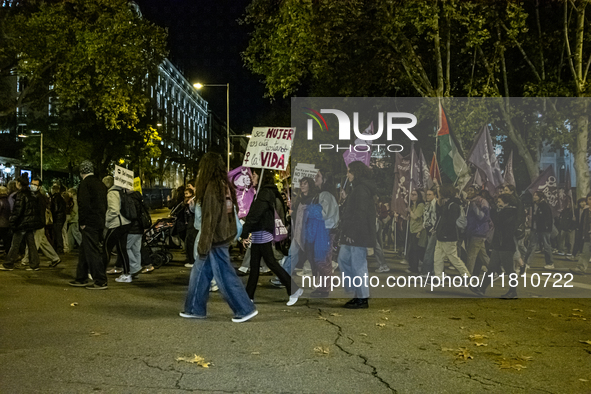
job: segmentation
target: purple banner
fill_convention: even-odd
[[[558,216],[560,207],[558,193],[557,184],[554,169],[550,164],[546,169],[527,189],[532,195],[538,191],[542,191],[546,198],[546,200],[550,206],[555,217]]]
[[[251,168],[240,166],[228,173],[229,182],[233,183],[236,190],[236,193],[239,210],[238,214],[239,218],[243,218],[247,216],[248,213],[255,196],[255,189],[252,184],[252,175],[250,169]]]

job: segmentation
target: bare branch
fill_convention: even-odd
[[[512,39],[513,43],[514,43],[521,53],[523,57],[526,62],[530,67],[532,71],[538,80],[538,81],[542,81],[542,79],[539,74],[532,62],[530,60],[520,43],[515,39]],[[508,29],[505,24],[501,21],[500,24],[507,33]]]

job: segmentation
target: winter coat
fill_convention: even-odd
[[[319,202],[322,207],[322,215],[327,229],[333,229],[338,225],[339,221],[339,207],[335,197],[328,191],[324,191],[319,194]]]
[[[51,203],[50,208],[52,216],[54,223],[64,223],[66,220],[66,204],[63,198],[60,193],[56,193],[51,195]]]
[[[79,186],[77,196],[79,217],[78,222],[80,227],[87,226],[101,230],[105,228],[105,223],[107,207],[107,187],[94,175],[89,175],[82,180]]]
[[[42,215],[40,210],[38,200],[36,199],[28,188],[22,188],[16,195],[15,204],[10,216],[10,224],[13,229],[17,231],[34,231],[45,227],[41,218],[44,214]]]
[[[107,197],[107,209],[105,219],[105,224],[106,228],[111,229],[126,225],[131,223],[131,221],[121,215],[121,201],[120,192],[121,188],[117,186],[113,186],[108,190]]]
[[[495,229],[492,244],[492,250],[514,252],[516,249],[514,235],[518,227],[517,222],[518,221],[517,208],[513,206],[507,206],[499,210],[494,210],[491,212],[491,216]]]
[[[458,234],[456,224],[457,219],[460,215],[460,200],[454,197],[444,202],[443,205],[437,205],[437,216],[438,220],[436,226],[436,233],[437,241],[442,242],[456,242],[458,239]]]
[[[423,216],[425,205],[424,203],[418,203],[415,208],[411,208],[410,213],[410,233],[415,234],[419,233],[424,229],[423,222]]]
[[[277,197],[281,200],[281,196],[274,184],[270,184],[266,185],[262,185],[258,195],[253,202],[245,219],[245,223],[243,227],[242,238],[247,238],[250,233],[257,231],[265,231],[274,234],[275,228],[275,220],[274,211]]]
[[[539,233],[551,233],[553,225],[553,220],[552,211],[549,205],[546,201],[539,201],[535,206],[533,214],[532,225],[532,229]]]
[[[355,178],[352,189],[345,201],[341,218],[341,236],[340,243],[343,244],[361,247],[375,247],[376,239],[376,208],[373,198],[376,193],[376,189],[375,185],[372,181],[363,179],[356,180]],[[347,241],[348,237],[352,242]]]
[[[567,231],[576,230],[577,222],[574,216],[574,212],[571,207],[567,207],[561,211],[559,216],[557,225],[557,229],[563,231]]]
[[[219,196],[215,184],[209,183],[205,191],[201,204],[202,212],[202,216],[200,236],[198,244],[198,253],[201,257],[207,255],[213,246],[219,246],[228,244],[235,239],[237,232],[236,221],[234,212],[227,213],[226,202],[225,196]]]
[[[10,227],[10,217],[11,209],[10,204],[8,200],[8,197],[4,197],[0,198],[0,228],[6,228]]]
[[[474,237],[485,238],[490,230],[490,208],[488,202],[481,197],[479,197],[469,203],[467,214],[467,223],[466,232],[469,236]]]
[[[145,230],[142,225],[141,218],[142,211],[143,207],[143,199],[141,193],[137,191],[130,194],[130,196],[134,203],[136,212],[138,218],[130,221],[129,229],[128,234],[143,234],[144,230]]]

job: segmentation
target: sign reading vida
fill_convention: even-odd
[[[243,166],[247,167],[286,171],[291,150],[292,142],[296,128],[276,127],[254,127],[244,158]]]
[[[113,177],[114,177],[114,186],[118,186],[124,189],[130,190],[134,190],[134,175],[133,171],[124,168],[119,166],[115,165],[115,169]]]

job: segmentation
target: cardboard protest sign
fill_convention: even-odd
[[[244,158],[243,166],[248,167],[285,171],[288,165],[295,128],[265,127],[254,127]]]
[[[134,190],[134,175],[133,171],[124,168],[119,166],[115,165],[115,169],[113,177],[114,177],[114,186],[118,186],[124,189],[130,190]]]
[[[298,188],[300,187],[300,181],[302,178],[309,177],[314,179],[317,173],[318,173],[318,169],[314,169],[315,165],[313,164],[298,163],[295,168],[292,178],[292,183],[293,187]]]

